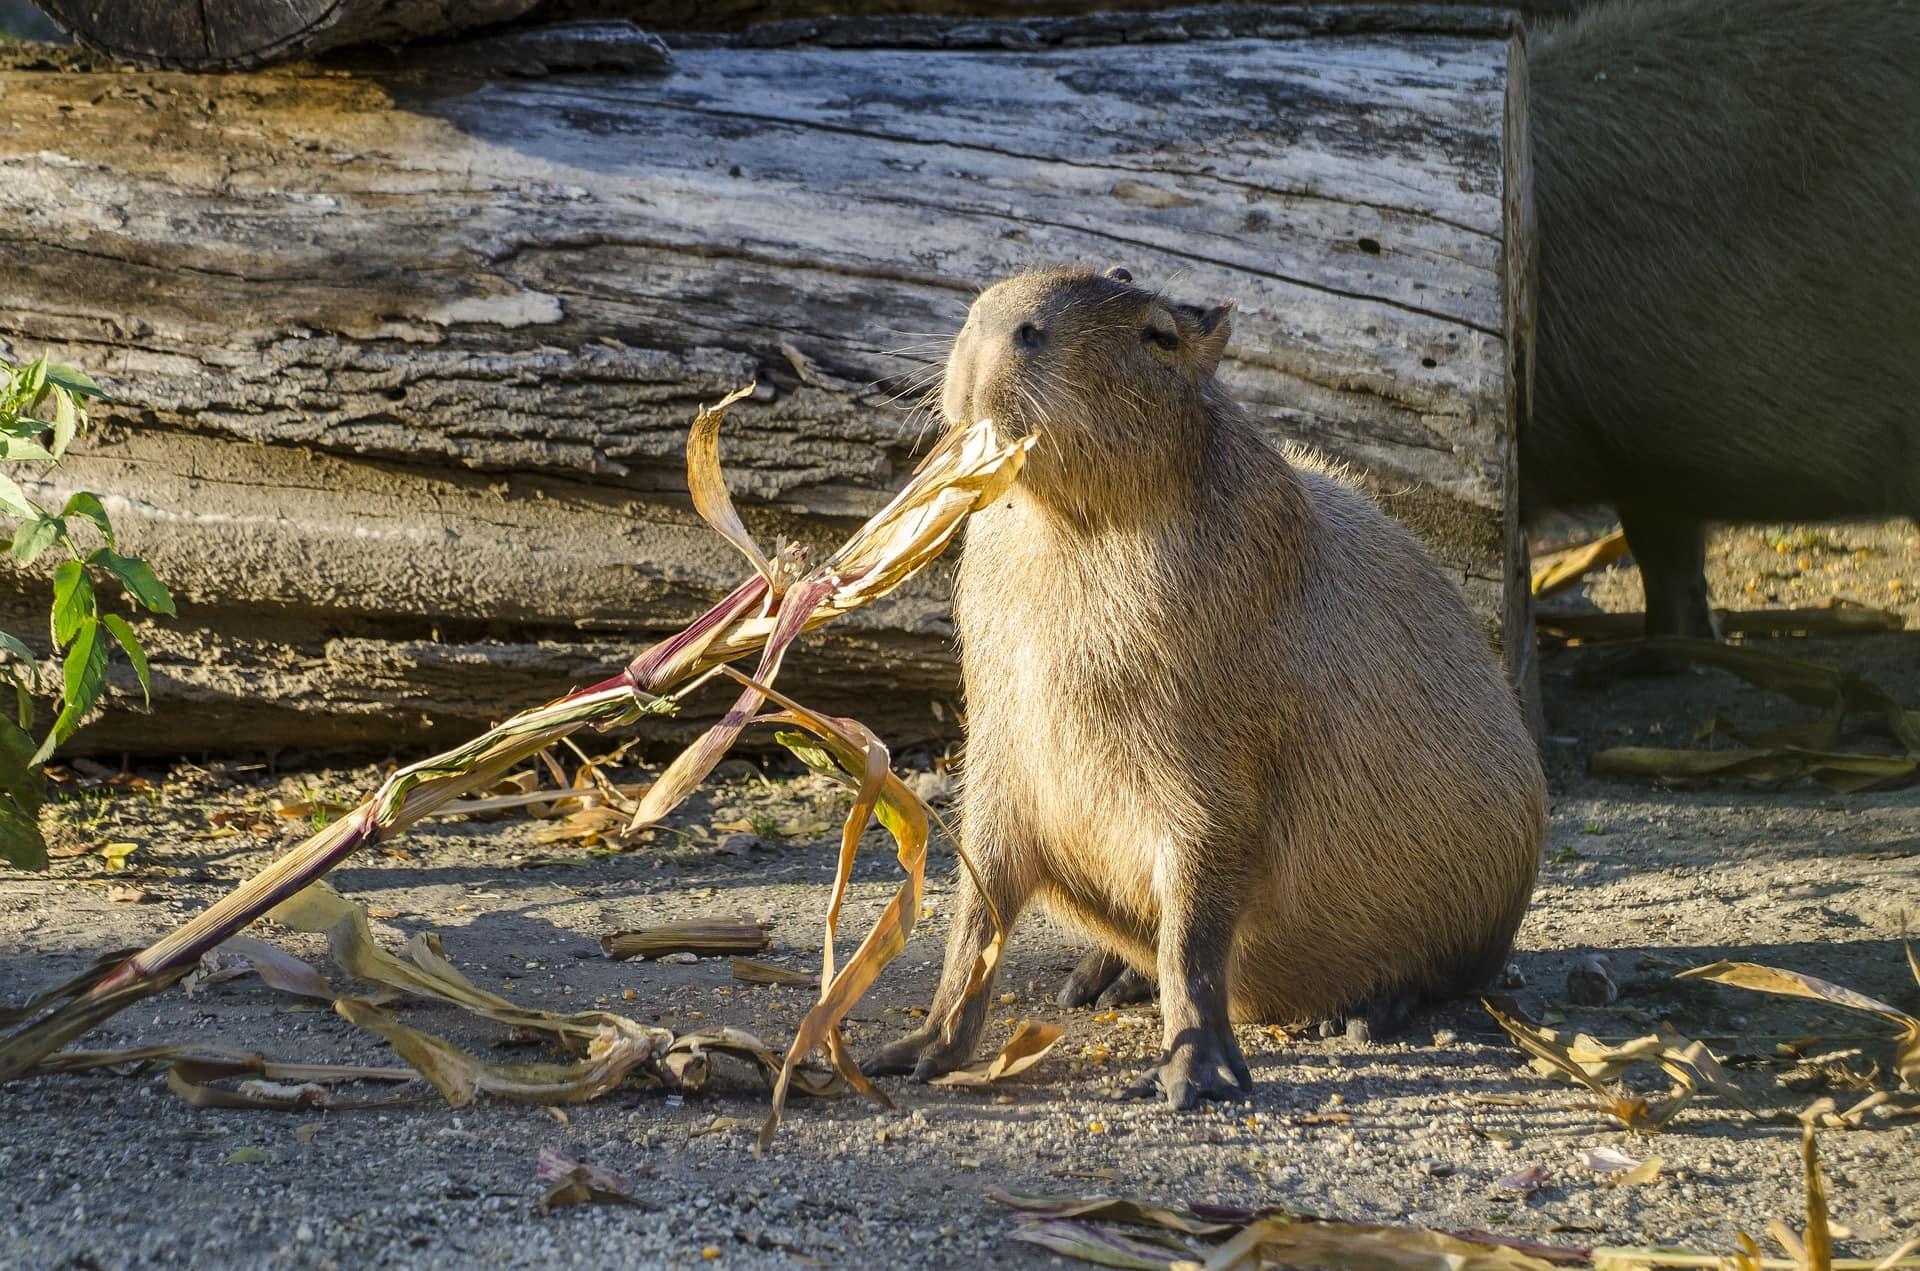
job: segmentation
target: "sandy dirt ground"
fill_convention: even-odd
[[[1799,1131],[1790,1114],[1889,1063],[1888,1026],[1852,1010],[1671,979],[1674,970],[1729,957],[1799,969],[1920,1009],[1899,936],[1920,921],[1920,787],[1842,796],[1805,781],[1774,790],[1723,782],[1687,789],[1587,776],[1587,756],[1610,745],[1686,745],[1703,717],[1774,727],[1815,715],[1714,671],[1643,680],[1612,675],[1608,645],[1553,652],[1543,661],[1553,825],[1536,901],[1513,956],[1521,1007],[1568,1030],[1625,1040],[1666,1021],[1715,1048],[1754,1097],[1753,1112],[1702,1099],[1651,1141],[1617,1129],[1575,1090],[1540,1077],[1475,1003],[1446,1007],[1391,1043],[1363,1044],[1242,1028],[1257,1087],[1252,1103],[1181,1114],[1112,1098],[1159,1042],[1154,1008],[1063,1011],[1050,998],[1083,946],[1032,914],[1014,939],[990,1036],[996,1046],[1020,1017],[1059,1021],[1067,1035],[1032,1073],[981,1093],[885,1082],[899,1107],[886,1113],[855,1098],[796,1103],[765,1160],[750,1151],[768,1095],[744,1066],[692,1095],[623,1090],[567,1113],[486,1100],[456,1111],[431,1098],[400,1109],[289,1113],[194,1109],[152,1071],[27,1080],[0,1089],[0,1266],[811,1266],[1059,1266],[1058,1256],[1010,1239],[1016,1223],[985,1189],[1281,1206],[1354,1219],[1489,1231],[1573,1245],[1667,1243],[1729,1251],[1738,1231],[1800,1213]],[[727,1022],[784,1043],[810,991],[736,984],[723,957],[686,965],[607,961],[596,942],[607,931],[673,919],[761,915],[773,923],[770,963],[815,970],[840,797],[820,779],[739,764],[638,852],[614,856],[535,842],[538,820],[436,821],[331,877],[376,912],[375,933],[392,946],[430,929],[476,983],[551,1010],[599,1003],[678,1031]],[[377,766],[278,771],[231,761],[72,779],[60,796],[58,846],[137,845],[118,872],[95,850],[58,860],[48,876],[0,875],[0,1002],[74,974],[95,952],[152,940],[252,873],[311,824],[274,815],[273,802],[352,795],[378,778]],[[1899,524],[1729,531],[1715,542],[1713,586],[1724,604],[1785,606],[1839,595],[1896,609],[1920,628],[1920,530]],[[392,1063],[384,1044],[326,1010],[247,978],[151,1000],[100,1027],[86,1044],[217,1043],[307,1062]],[[1920,1232],[1920,1121],[1876,1120],[1822,1140],[1843,1251],[1878,1252]],[[932,991],[951,896],[952,854],[935,848],[925,921],[846,1030],[861,1053],[905,1028]],[[1768,642],[1770,647],[1848,666],[1920,706],[1920,634]],[[653,1208],[591,1206],[542,1213],[534,1162],[543,1145],[624,1174]],[[401,1005],[403,1019],[497,1057],[528,1058],[499,1028],[435,1005]],[[868,835],[843,930],[864,930],[892,892],[897,872],[879,832]],[[1567,971],[1595,950],[1610,955],[1622,995],[1601,1009],[1566,1001]],[[1655,1182],[1620,1186],[1581,1163],[1599,1147],[1665,1161]],[[1620,564],[1558,603],[1638,608],[1633,568]],[[321,938],[261,928],[261,934],[325,967]],[[257,812],[261,827],[210,838],[218,813]],[[1885,752],[1892,742],[1858,716],[1848,743]],[[1826,1064],[1782,1061],[1780,1042],[1815,1035],[1805,1054]],[[1531,1193],[1501,1183],[1537,1165],[1543,1178]]]

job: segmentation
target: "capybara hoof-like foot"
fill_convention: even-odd
[[[1112,952],[1096,949],[1085,956],[1068,977],[1055,999],[1061,1007],[1075,1008],[1092,1004],[1103,1009],[1150,1000],[1153,995],[1153,982]]]
[[[1426,1003],[1425,997],[1417,992],[1396,989],[1379,991],[1352,1009],[1320,1021],[1316,1029],[1323,1040],[1342,1037],[1351,1042],[1362,1044],[1389,1040],[1405,1032]]]
[[[1146,1071],[1126,1092],[1126,1098],[1143,1099],[1161,1097],[1173,1110],[1190,1110],[1203,1101],[1242,1101],[1249,1097],[1253,1088],[1250,1072],[1235,1040],[1230,1036],[1202,1036],[1177,1042],[1159,1065]]]
[[[1152,980],[1134,968],[1128,967],[1100,994],[1095,1003],[1096,1007],[1104,1009],[1150,1001],[1154,997],[1155,986]]]
[[[929,1025],[885,1046],[872,1058],[861,1065],[863,1073],[868,1076],[910,1075],[915,1080],[925,1082],[954,1071],[968,1062],[972,1056],[972,1044],[962,1046],[943,1038],[937,1028]]]

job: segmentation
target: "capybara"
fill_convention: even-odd
[[[1537,358],[1533,413],[1520,427],[1522,481],[1528,512],[1600,503],[1616,508],[1644,580],[1648,634],[1714,635],[1704,571],[1705,524],[1920,514],[1920,4],[1863,0],[1611,0],[1531,37],[1531,141],[1538,236]]]
[[[1159,984],[1166,1053],[1134,1090],[1182,1107],[1247,1091],[1252,1083],[1229,1020],[1353,1020],[1387,1032],[1420,1003],[1476,989],[1500,968],[1533,888],[1545,828],[1546,792],[1534,745],[1482,627],[1413,536],[1335,474],[1276,448],[1213,378],[1230,330],[1230,304],[1205,309],[1170,303],[1125,275],[1054,269],[1005,280],[978,297],[947,361],[941,409],[952,426],[990,417],[1004,436],[1040,435],[1007,498],[972,518],[954,593],[967,703],[961,835],[995,907],[1009,925],[1032,898],[1098,943],[1066,987],[1070,1003]],[[968,1061],[982,1032],[993,979],[965,994],[970,969],[993,931],[980,889],[962,872],[941,982],[925,1026],[882,1050],[868,1068],[932,1078]]]

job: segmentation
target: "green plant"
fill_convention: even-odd
[[[17,522],[6,549],[20,567],[31,567],[50,551],[64,548],[66,556],[52,571],[51,642],[62,662],[58,715],[40,742],[33,742],[33,692],[39,688],[38,658],[17,636],[0,631],[0,648],[8,657],[0,666],[0,680],[14,685],[16,704],[12,717],[0,710],[0,858],[16,868],[45,868],[46,852],[37,817],[46,792],[43,764],[73,733],[106,692],[110,648],[116,642],[125,652],[146,695],[150,686],[146,652],[125,617],[102,611],[95,580],[116,579],[130,601],[154,613],[173,615],[174,601],[144,560],[119,554],[111,519],[98,495],[75,492],[56,515],[41,507],[6,470],[0,470],[0,513]],[[87,400],[108,398],[84,372],[48,363],[44,356],[21,368],[0,360],[0,462],[54,466],[89,425]],[[100,544],[88,548],[75,531]]]

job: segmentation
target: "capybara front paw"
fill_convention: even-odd
[[[1210,1036],[1178,1041],[1158,1066],[1148,1070],[1126,1091],[1127,1098],[1163,1098],[1173,1110],[1190,1110],[1203,1101],[1240,1101],[1251,1095],[1251,1075],[1235,1041],[1229,1035],[1223,1038]]]
[[[929,1025],[881,1048],[875,1056],[861,1065],[866,1076],[911,1075],[915,1080],[925,1082],[954,1071],[970,1060],[972,1045],[962,1046],[943,1038],[937,1028]]]

